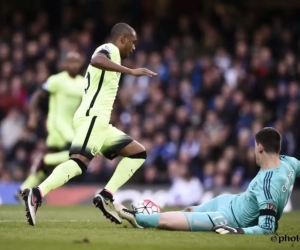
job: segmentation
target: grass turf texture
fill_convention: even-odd
[[[221,235],[211,232],[174,232],[151,229],[142,230],[133,228],[126,222],[121,225],[112,224],[102,216],[101,212],[93,207],[54,207],[44,206],[40,208],[37,217],[37,225],[33,227],[28,225],[25,219],[24,212],[24,208],[20,206],[0,206],[0,250],[21,250],[25,249],[36,250],[66,250],[70,249],[75,250],[79,249],[124,250],[168,250],[187,249],[191,250],[196,249],[219,249],[223,250],[242,249],[300,249],[300,240],[295,242],[272,242],[269,235]],[[285,214],[281,220],[278,235],[300,235],[300,211]]]

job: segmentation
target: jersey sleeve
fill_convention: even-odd
[[[298,178],[300,178],[300,161],[294,157],[284,156],[286,155],[282,155],[281,154],[280,159],[285,161],[292,166],[295,172],[295,176]]]
[[[108,59],[111,59],[111,55],[109,51],[105,49],[102,49],[100,50],[96,53],[100,53],[105,54]]]
[[[97,49],[96,54],[102,53],[105,54],[107,58],[111,59],[111,55],[113,51],[113,47],[111,46],[108,45],[110,44],[105,44],[107,45],[104,45],[98,48],[100,49]]]
[[[276,218],[278,203],[278,195],[276,191],[272,189],[270,182],[272,176],[272,172],[268,172],[263,180],[262,185],[255,190],[259,212],[258,225],[251,227],[243,228],[245,234],[273,234],[277,229],[277,225]]]
[[[119,52],[117,48],[114,46],[110,44],[106,44],[100,47],[96,50],[95,54],[102,53],[106,55],[106,57],[114,62],[119,62],[120,60]]]
[[[53,94],[59,91],[60,83],[57,79],[57,78],[54,74],[54,76],[49,77],[47,81],[43,84],[42,85],[42,89],[50,93],[54,93]]]
[[[296,177],[299,178],[300,178],[300,161],[299,160],[295,160],[297,161],[296,168]]]

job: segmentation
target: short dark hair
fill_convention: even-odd
[[[131,33],[135,30],[132,27],[125,23],[117,23],[111,30],[111,31],[110,35],[111,39],[115,40],[116,39],[120,36],[125,34],[126,35]]]
[[[279,132],[275,129],[271,127],[265,127],[256,134],[255,137],[256,143],[258,143],[262,145],[266,153],[274,153],[279,154],[281,149],[281,136]]]

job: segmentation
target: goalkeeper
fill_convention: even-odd
[[[181,211],[147,215],[138,214],[119,205],[117,209],[121,217],[127,220],[134,226],[140,228],[157,228],[170,230],[187,231],[214,231],[220,234],[273,234],[278,228],[278,222],[282,215],[284,208],[290,197],[296,177],[300,178],[300,161],[292,157],[284,156],[279,156],[281,141],[281,136],[278,131],[272,128],[264,128],[255,135],[255,148],[256,162],[261,168],[257,175],[251,182],[245,192],[235,195],[221,195],[200,206],[191,207]]]

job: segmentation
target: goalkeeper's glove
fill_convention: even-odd
[[[241,228],[235,228],[223,225],[218,225],[220,226],[216,226],[211,229],[217,233],[222,234],[243,234],[245,233],[243,229]]]

